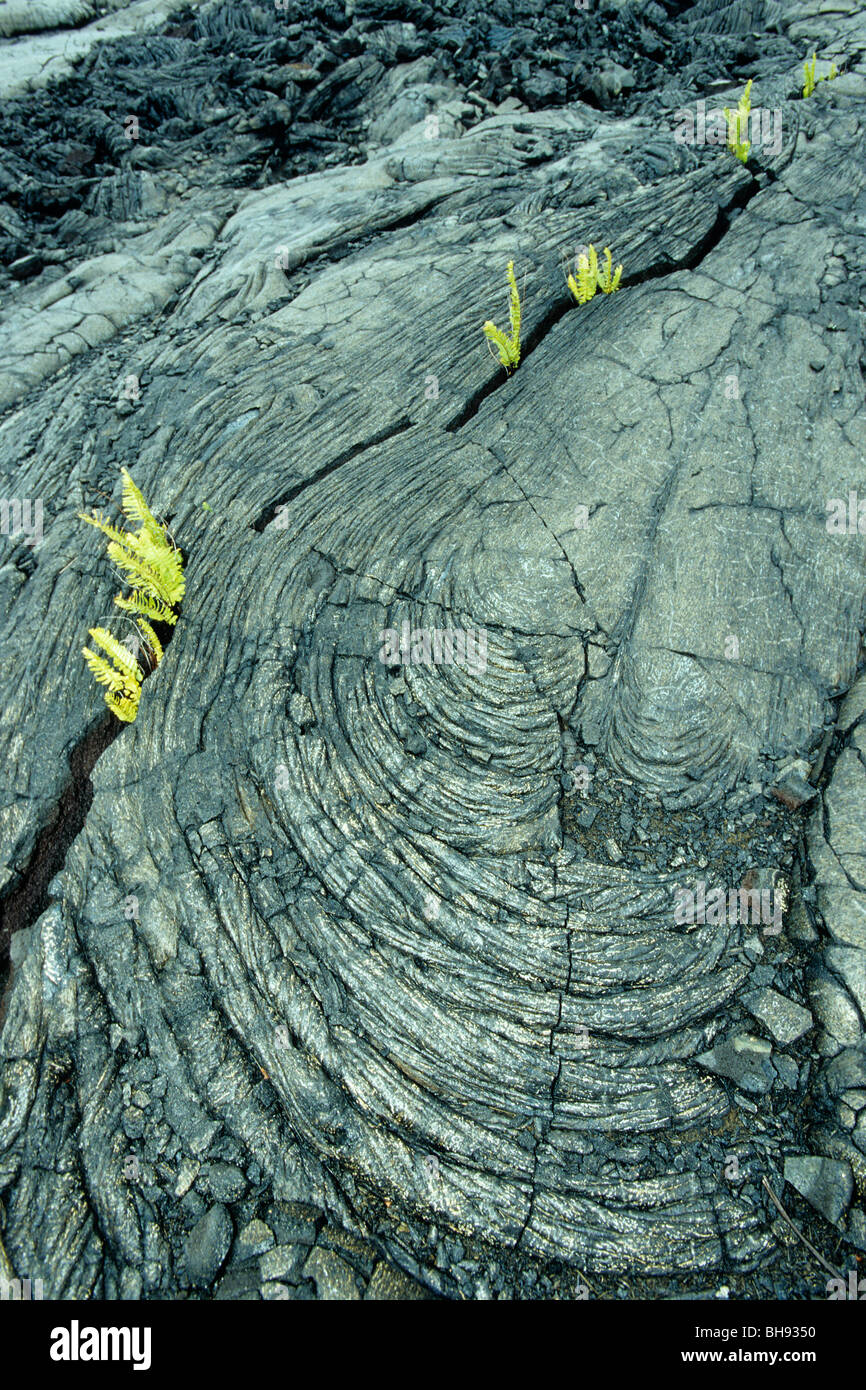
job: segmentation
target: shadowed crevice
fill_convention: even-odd
[[[63,866],[68,850],[82,828],[93,798],[91,774],[97,760],[117,736],[124,725],[107,711],[86,733],[69,754],[69,780],[48,820],[39,833],[28,863],[16,881],[0,898],[0,976],[4,977],[8,970],[10,942],[13,934],[31,926],[49,904],[49,883]]]

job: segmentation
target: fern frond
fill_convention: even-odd
[[[172,625],[177,623],[177,615],[170,607],[143,594],[139,591],[135,591],[130,597],[119,595],[115,596],[114,602],[116,606],[129,613],[138,614],[147,619]]]
[[[140,690],[134,695],[127,693],[107,693],[106,698],[106,703],[119,719],[125,722],[134,722],[138,713]]]
[[[183,574],[183,560],[179,551],[168,543],[162,535],[157,542],[144,530],[136,534],[127,533],[127,549],[141,559],[143,565],[147,566],[162,587],[164,601],[174,604],[179,603],[185,591],[185,582]]]
[[[184,592],[184,583],[182,572],[178,576],[178,565],[173,555],[156,549],[146,536],[133,536],[134,550],[111,541],[107,549],[110,557],[127,576],[131,587],[142,590],[156,600],[168,605],[178,603]]]
[[[103,532],[110,539],[109,555],[127,573],[134,584],[146,589],[165,603],[175,605],[182,600],[185,590],[182,555],[167,539],[164,526],[156,521],[127,470],[123,468],[123,510],[128,519],[140,522],[140,532],[123,531],[107,522],[98,512],[93,515],[78,513],[80,518]]]
[[[139,618],[138,626],[145,641],[153,654],[155,666],[158,666],[162,659],[164,654],[164,650],[160,641],[151,625],[143,618]]]
[[[597,273],[597,282],[600,289],[606,294],[614,293],[618,288],[623,268],[621,264],[617,266],[614,274],[612,264],[612,256],[610,248],[604,248],[605,264],[604,270]]]
[[[79,517],[108,536],[108,554],[133,591],[128,597],[118,593],[114,601],[118,608],[137,617],[137,639],[145,641],[154,665],[159,665],[165,650],[150,621],[176,624],[178,615],[173,608],[182,600],[185,590],[182,554],[168,537],[166,527],[155,519],[128,471],[123,468],[122,510],[128,520],[139,524],[139,531],[123,530],[106,521],[98,512],[91,516],[79,512]],[[99,683],[107,687],[105,698],[107,705],[123,722],[133,722],[137,715],[144,672],[132,652],[105,628],[96,627],[89,630],[94,643],[112,659],[112,663],[85,646],[83,653],[91,672]]]
[[[507,268],[507,276],[510,288],[510,321],[512,345],[517,344],[517,356],[519,360],[519,347],[521,320],[521,304],[513,266],[513,261],[509,261]]]
[[[157,543],[164,542],[164,528],[155,518],[148,507],[143,496],[126,468],[122,468],[123,485],[122,492],[122,511],[129,521],[138,521],[146,533]]]
[[[748,80],[735,112],[730,111],[728,107],[723,109],[728,125],[728,147],[741,162],[746,163],[751,142],[741,138],[751,110],[750,95],[753,79]]]
[[[483,331],[486,336],[497,348],[501,364],[508,370],[515,368],[520,361],[520,341],[521,307],[512,261],[507,265],[507,276],[510,289],[509,314],[511,330],[510,338],[489,319],[483,325]]]
[[[128,651],[105,629],[96,627],[89,631],[95,643],[107,651],[114,661],[114,666],[87,647],[82,649],[88,666],[97,681],[107,687],[105,702],[116,715],[126,722],[133,722],[136,716],[140,697],[142,673],[137,663]]]
[[[501,364],[508,369],[516,364],[512,344],[509,338],[489,320],[483,324],[483,330],[488,339],[497,347]]]
[[[91,515],[79,511],[78,518],[98,529],[116,543],[125,545],[128,534],[115,527],[105,520],[99,512],[95,512]]]
[[[90,635],[97,644],[110,656],[125,678],[127,684],[135,686],[141,684],[142,672],[135,659],[128,650],[107,629],[96,627],[89,630]]]
[[[133,538],[132,547],[158,576],[164,591],[165,602],[177,605],[182,600],[185,590],[185,581],[183,573],[183,561],[180,551],[166,540],[162,533],[156,542],[147,532],[141,532]]]
[[[834,61],[829,72],[820,77],[816,77],[816,53],[812,54],[811,64],[808,60],[804,64],[804,81],[803,98],[805,99],[811,96],[820,82],[832,80],[839,75]]]
[[[589,254],[583,253],[578,254],[576,265],[577,277],[570,273],[567,280],[568,287],[579,305],[589,302],[594,295],[598,284],[598,274],[597,253],[591,244],[587,249]]]
[[[141,589],[156,599],[165,601],[165,597],[158,577],[142,559],[117,543],[111,542],[107,548],[110,557],[127,578],[130,585]]]
[[[123,673],[115,668],[104,658],[95,653],[86,646],[82,650],[88,666],[97,681],[102,684],[108,686],[110,691],[116,691],[125,687],[126,679]]]
[[[815,89],[816,83],[815,77],[816,63],[816,53],[813,53],[811,63],[807,59],[804,65],[804,81],[803,98],[806,99],[811,96]]]

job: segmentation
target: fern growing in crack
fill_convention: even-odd
[[[583,252],[578,255],[576,263],[577,278],[573,273],[569,273],[567,280],[568,287],[579,305],[587,303],[596,293],[598,265],[597,256],[594,248],[591,244],[588,248],[588,254]]]
[[[599,269],[598,258],[594,246],[590,244],[585,251],[578,255],[575,267],[577,274],[569,273],[567,277],[567,285],[578,304],[582,305],[588,302],[595,294],[597,289],[601,289],[604,294],[610,294],[618,291],[623,268],[621,263],[613,270],[611,249],[606,247],[603,253],[605,260],[604,267]]]
[[[725,106],[724,111],[728,126],[728,134],[727,143],[728,147],[741,162],[746,163],[751,142],[742,138],[747,125],[751,109],[750,95],[753,79],[749,79],[734,113]]]
[[[804,79],[803,98],[806,99],[811,96],[820,82],[832,80],[839,75],[835,63],[831,64],[830,72],[816,79],[816,53],[813,52],[811,63],[808,59],[803,65]]]
[[[175,610],[185,594],[182,555],[169,539],[165,525],[156,521],[128,471],[123,469],[122,511],[128,522],[138,523],[138,531],[123,530],[113,525],[97,512],[91,515],[79,512],[79,518],[98,529],[108,537],[108,554],[120,571],[122,579],[132,590],[131,595],[118,594],[113,601],[119,609],[137,618],[135,625],[154,667],[161,661],[165,650],[151,623],[159,622],[174,626],[178,616]],[[98,682],[106,687],[105,700],[111,710],[124,722],[133,722],[137,715],[144,673],[133,652],[104,627],[98,626],[89,630],[90,637],[107,655],[103,656],[87,647],[82,650],[89,668]]]
[[[513,261],[509,261],[507,268],[507,276],[510,289],[510,302],[509,309],[511,333],[509,337],[489,320],[484,323],[483,331],[488,340],[497,348],[501,364],[510,372],[518,365],[520,358],[521,303],[513,268]]]
[[[82,650],[88,666],[97,681],[108,687],[104,698],[110,709],[124,722],[133,722],[137,714],[143,674],[136,659],[128,649],[103,627],[94,627],[89,630],[89,636],[111,657],[111,662],[86,646]]]

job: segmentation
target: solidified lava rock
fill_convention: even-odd
[[[862,1245],[866,1158],[863,531],[827,529],[829,499],[863,495],[863,19],[781,4],[612,5],[590,17],[563,4],[393,5],[322,5],[312,24],[264,5],[166,6],[165,30],[97,41],[80,29],[81,67],[8,103],[0,168],[3,356],[0,360],[0,494],[42,504],[42,536],[0,535],[2,898],[11,950],[0,1037],[0,1276],[42,1278],[48,1297],[570,1297],[581,1275],[608,1293],[624,1271],[663,1293],[724,1282],[759,1296],[772,1276],[787,1297],[823,1296],[823,1286],[781,1247],[763,1180],[781,1195],[785,1172],[832,1174],[832,1200],[797,1208],[800,1221]],[[183,614],[136,719],[91,765],[80,755],[101,706],[79,650],[118,586],[78,511],[117,502],[124,464],[187,556]],[[675,112],[698,103],[733,106],[750,76],[753,102],[781,115],[779,147],[754,147],[745,166],[723,148],[677,141]],[[561,267],[590,241],[624,264],[621,290],[574,306]],[[506,322],[505,265],[512,259],[523,295],[522,362],[510,377],[485,352],[482,321]],[[678,914],[684,894],[703,904],[715,886],[782,915]],[[815,48],[845,70],[803,102],[801,59]],[[57,807],[78,808],[70,845]]]

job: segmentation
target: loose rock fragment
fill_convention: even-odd
[[[743,995],[743,1001],[747,1009],[766,1026],[778,1043],[788,1046],[804,1034],[813,1024],[812,1015],[807,1010],[773,989],[766,988]]]
[[[224,1206],[217,1204],[210,1208],[198,1221],[186,1239],[184,1249],[186,1270],[191,1283],[204,1287],[211,1284],[216,1277],[228,1253],[232,1236],[232,1223],[228,1212]]]
[[[244,1261],[263,1254],[274,1246],[274,1233],[261,1219],[255,1219],[242,1228],[238,1235],[235,1246],[235,1254],[239,1260]]]
[[[304,1274],[315,1281],[319,1298],[326,1300],[360,1300],[361,1296],[358,1290],[354,1273],[350,1266],[333,1251],[316,1247],[310,1254],[304,1266]]]
[[[745,1091],[763,1094],[769,1091],[775,1079],[775,1073],[770,1061],[771,1046],[763,1040],[748,1034],[739,1034],[716,1044],[712,1050],[699,1056],[696,1060],[707,1069],[732,1080]]]
[[[853,1177],[850,1165],[844,1162],[816,1156],[797,1156],[786,1158],[784,1166],[785,1181],[793,1187],[830,1222],[837,1224],[850,1203],[853,1190]]]

